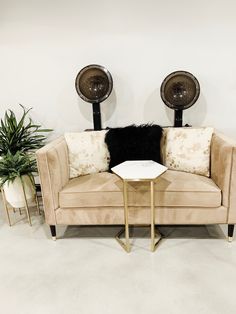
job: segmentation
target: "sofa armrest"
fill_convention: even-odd
[[[213,135],[211,147],[211,177],[221,190],[222,192],[222,205],[228,208],[228,223],[232,224],[236,223],[236,141],[233,140],[219,133],[214,133]]]
[[[56,223],[55,211],[59,206],[59,193],[63,187],[69,180],[69,168],[68,151],[66,142],[63,136],[48,144],[36,151],[36,155],[41,186],[44,207],[45,213],[46,222],[51,225],[55,225]]]

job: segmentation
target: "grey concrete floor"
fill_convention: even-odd
[[[156,313],[175,314],[205,313],[210,314],[236,314],[236,240],[229,244],[225,237],[225,226],[194,226],[162,227],[161,231],[167,236],[161,243],[154,254],[149,251],[150,244],[148,228],[136,228],[134,232],[133,246],[130,254],[125,253],[114,238],[120,227],[78,227],[58,228],[59,238],[55,243],[51,240],[48,228],[44,223],[43,216],[39,217],[33,212],[33,227],[28,226],[26,218],[17,214],[11,216],[17,221],[11,228],[7,225],[1,204],[0,205],[0,312],[4,314],[112,314],[120,313],[129,314],[152,314]]]

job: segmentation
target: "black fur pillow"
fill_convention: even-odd
[[[109,170],[113,167],[127,160],[152,160],[160,163],[160,142],[162,134],[162,128],[157,125],[144,124],[139,126],[133,125],[121,128],[112,128],[108,130],[105,137],[105,141],[108,147],[110,153],[110,157]]]

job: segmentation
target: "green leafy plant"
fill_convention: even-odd
[[[5,182],[13,182],[17,177],[21,177],[24,175],[28,175],[33,183],[33,174],[38,172],[37,171],[37,166],[36,161],[31,155],[22,153],[23,152],[18,152],[14,155],[9,152],[7,154],[0,159],[0,179],[1,177],[0,187],[2,187],[3,186]]]
[[[27,116],[29,112],[32,108],[28,109],[21,105],[20,105],[24,112],[18,122],[14,112],[11,110],[6,111],[4,118],[0,121],[0,156],[4,156],[9,152],[14,155],[17,151],[24,152],[31,152],[43,146],[46,139],[46,137],[43,133],[53,131],[50,129],[42,129],[41,126],[33,123],[32,119]]]

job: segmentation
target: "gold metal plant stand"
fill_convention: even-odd
[[[32,226],[31,218],[30,214],[29,207],[26,197],[25,186],[23,181],[21,179],[22,187],[22,188],[24,199],[26,213],[29,225]],[[7,202],[4,190],[4,188],[1,188],[3,202],[3,206],[5,210],[6,215],[9,226],[12,226],[9,213],[8,202]],[[39,216],[41,214],[40,209],[39,203],[37,195],[37,193],[35,190],[35,201]],[[21,209],[20,207],[19,210],[20,215],[22,214]],[[14,214],[15,212],[15,208],[12,207]],[[34,185],[35,187],[35,183],[34,181]]]
[[[125,227],[121,229],[117,235],[116,234],[116,239],[125,251],[129,253],[131,249],[130,245],[129,236],[129,229],[128,208],[128,195],[127,182],[132,181],[146,181],[150,182],[150,199],[151,203],[150,207],[151,215],[151,221],[150,225],[151,231],[151,251],[154,252],[157,246],[161,240],[162,238],[161,234],[157,231],[155,229],[155,207],[154,188],[155,180],[149,179],[132,180],[128,180],[122,179],[123,181],[123,187],[124,209],[124,217]],[[125,242],[120,239],[121,235],[124,234],[125,232]],[[160,236],[158,240],[154,239],[158,236]]]

